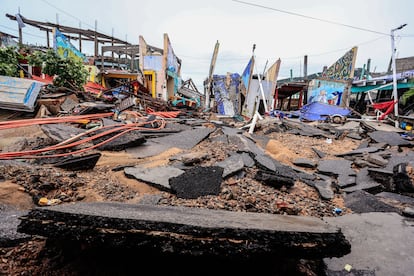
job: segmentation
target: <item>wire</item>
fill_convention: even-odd
[[[39,149],[15,152],[4,152],[0,153],[0,159],[25,159],[48,158],[53,158],[66,156],[85,152],[101,146],[131,131],[138,130],[147,130],[146,124],[157,125],[150,128],[153,130],[159,130],[165,127],[166,123],[163,118],[155,119],[151,121],[147,121],[147,118],[143,118],[141,114],[137,113],[135,115],[132,111],[128,113],[133,114],[138,122],[127,124],[113,125],[97,127],[70,138],[58,144]],[[49,155],[36,155],[39,154],[44,154],[53,151],[62,150],[72,148],[103,137],[113,134],[114,135],[92,146],[64,153],[57,153]],[[28,120],[33,123],[18,125],[16,120],[9,124],[4,124],[8,129],[28,125],[37,124],[37,125],[50,123],[55,118],[48,118],[45,120],[34,119]],[[77,116],[75,117],[83,117],[90,116],[104,118],[98,114],[93,115]],[[88,136],[94,132],[99,132],[91,136]],[[81,139],[82,136],[88,137]],[[73,119],[74,116],[68,116]],[[140,118],[144,119],[139,122]],[[108,128],[109,130],[101,131]],[[104,113],[107,115],[111,113]]]
[[[360,27],[354,26],[333,21],[314,17],[301,14],[293,12],[283,10],[265,6],[253,3],[242,1],[237,0],[233,0],[231,1],[251,6],[253,6],[266,9],[275,11],[288,14],[305,18],[323,22],[336,25],[342,26],[359,30],[378,34],[385,35],[389,36],[391,34],[388,34],[381,32],[368,29]]]
[[[58,7],[52,4],[48,1],[44,0],[40,0],[43,2],[59,11],[69,16],[90,27],[94,30],[95,28],[96,27],[82,20],[78,17],[73,15]],[[104,34],[105,34],[105,32],[97,28],[96,30]],[[110,35],[106,34],[106,35],[111,36],[113,35]],[[127,39],[124,40],[127,41]]]
[[[59,11],[77,20],[82,23],[83,23],[88,26],[92,27],[90,28],[95,28],[95,27],[83,21],[79,18],[69,13],[62,9],[61,9],[58,7],[45,0],[40,0],[43,2]]]
[[[39,35],[35,35],[30,33],[24,32],[22,32],[23,34],[31,36],[40,38],[44,39],[45,37]],[[2,27],[13,31],[18,32],[18,30],[8,27],[4,25],[0,25],[0,27]]]

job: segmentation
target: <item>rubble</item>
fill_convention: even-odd
[[[235,259],[238,266],[244,261],[286,265],[287,259],[298,265],[310,259],[319,266],[322,258],[347,257],[351,252],[350,244],[340,230],[343,226],[352,242],[356,239],[347,224],[354,213],[379,212],[392,212],[411,217],[413,208],[412,141],[398,130],[351,117],[352,108],[314,101],[317,90],[310,91],[309,104],[298,103],[301,114],[270,110],[270,100],[281,100],[274,93],[278,68],[273,67],[263,78],[256,75],[250,84],[244,78],[253,73],[214,75],[211,71],[207,86],[211,91],[199,92],[191,79],[178,86],[181,61],[173,52],[167,35],[164,35],[164,50],[149,45],[140,36],[140,45],[126,45],[133,56],[142,58],[153,70],[125,72],[103,68],[101,76],[106,82],[101,85],[91,82],[85,85],[85,92],[59,87],[47,86],[39,93],[37,117],[14,120],[7,114],[0,127],[4,136],[0,141],[1,174],[5,180],[21,187],[37,207],[20,214],[20,225],[16,224],[16,213],[6,214],[7,232],[18,226],[19,234],[0,234],[6,238],[5,246],[17,246],[10,250],[0,249],[1,261],[10,269],[9,261],[19,259],[10,255],[24,250],[20,245],[30,239],[28,250],[62,251],[62,256],[72,253],[86,254],[115,252],[122,256],[131,255],[180,258],[184,255],[199,261],[199,257],[212,257],[225,262]],[[346,83],[318,79],[324,86],[334,85],[342,91],[328,92],[338,100]],[[40,132],[28,130],[23,134],[18,131],[35,125]],[[328,267],[329,274],[338,272],[332,261]],[[359,266],[351,272],[372,273]],[[122,52],[122,45],[104,48]],[[204,101],[213,95],[216,101],[213,105]],[[361,216],[354,219],[363,225],[367,220]],[[308,86],[304,83],[293,87],[304,89]],[[262,80],[266,85],[266,96],[261,85]],[[118,73],[123,81],[114,81]],[[342,226],[332,227],[331,222]]]

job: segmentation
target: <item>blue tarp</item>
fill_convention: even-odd
[[[351,114],[351,110],[349,108],[336,106],[337,105],[332,105],[319,102],[313,102],[311,103],[303,106],[300,110],[300,119],[302,120],[313,121],[321,121],[326,120],[329,116],[338,115],[343,116],[347,116]]]

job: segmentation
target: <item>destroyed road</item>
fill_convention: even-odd
[[[370,194],[355,201],[351,190],[346,194],[345,189],[396,192],[397,187],[385,185],[393,176],[393,166],[412,159],[412,152],[405,142],[399,151],[383,142],[379,143],[368,136],[361,140],[346,138],[327,144],[326,139],[332,132],[290,121],[268,120],[262,122],[254,135],[247,135],[237,128],[201,121],[194,125],[191,119],[168,121],[168,128],[178,130],[160,138],[146,137],[147,142],[121,151],[100,151],[101,155],[93,169],[65,170],[47,162],[2,161],[1,170],[5,183],[14,183],[22,193],[31,196],[33,207],[40,204],[40,198],[47,198],[45,205],[53,205],[20,212],[8,230],[19,236],[7,235],[1,249],[4,271],[28,271],[43,273],[53,264],[61,267],[55,270],[64,274],[71,270],[88,273],[81,258],[68,258],[75,252],[96,260],[102,268],[113,270],[101,262],[107,259],[95,251],[99,248],[114,259],[122,257],[126,274],[132,268],[125,263],[130,254],[137,254],[150,265],[155,263],[149,257],[181,263],[190,260],[196,263],[203,259],[218,264],[227,259],[227,265],[238,265],[241,271],[262,271],[265,275],[276,268],[271,263],[288,273],[314,273],[318,271],[334,275],[334,271],[340,269],[332,264],[325,269],[323,259],[327,262],[333,257],[347,256],[352,248],[352,241],[338,228],[317,218],[335,217],[339,220],[354,212],[365,212],[360,205],[365,201],[370,204],[369,212],[385,211],[403,214],[406,207],[414,205],[414,201],[390,201]],[[36,138],[24,138],[25,143],[8,145],[15,148],[36,147],[35,143],[46,143],[48,133],[31,126]],[[384,175],[370,174],[369,170],[378,169],[378,157],[374,158],[373,154],[384,156],[386,161],[381,170],[391,170]],[[174,140],[174,134],[187,132],[185,143]],[[352,123],[348,132],[360,131],[359,127]],[[209,167],[220,173],[220,177],[212,177]],[[36,267],[42,254],[48,261]],[[304,127],[306,136],[289,133],[300,131]],[[366,168],[355,167],[364,159]],[[197,170],[186,181],[186,174],[192,170]],[[60,255],[59,261],[52,259],[51,253]],[[203,135],[191,135],[193,129]],[[23,260],[30,260],[27,266],[22,265]],[[287,219],[293,219],[294,223],[285,224]],[[7,139],[18,139],[9,133]],[[317,152],[326,154],[321,159]],[[261,270],[252,264],[261,264]],[[146,258],[139,252],[147,252]],[[158,142],[161,138],[169,143]],[[367,186],[364,181],[374,183]],[[390,207],[384,210],[382,205]]]

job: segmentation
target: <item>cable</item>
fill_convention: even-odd
[[[0,159],[26,159],[49,158],[53,158],[66,156],[80,153],[99,147],[131,131],[138,130],[148,130],[145,126],[149,124],[153,125],[154,124],[159,126],[157,127],[153,127],[152,130],[159,130],[165,127],[166,123],[164,119],[160,118],[161,119],[155,119],[151,121],[144,121],[126,124],[103,126],[97,127],[70,138],[58,144],[39,149],[16,152],[4,152],[0,153]],[[48,155],[36,155],[39,154],[43,154],[51,151],[62,150],[72,148],[111,134],[116,134],[92,146],[77,150],[63,153]],[[36,119],[29,120],[35,122],[38,124],[50,123],[49,120],[44,121],[40,121]],[[139,113],[134,114],[132,111],[128,113],[135,115],[136,121],[141,118],[144,119]],[[96,134],[89,136],[92,132],[102,131]],[[11,124],[7,127],[15,127],[15,124]],[[82,139],[80,138],[86,135],[86,138]],[[101,131],[104,129],[109,129],[110,130]]]
[[[45,0],[40,0],[43,2],[59,11],[79,21],[80,22],[85,24],[86,25],[92,27],[90,28],[95,28],[95,27],[83,21],[79,18],[69,13],[64,10],[59,8],[56,6]]]
[[[39,35],[35,35],[30,33],[24,32],[22,32],[23,34],[31,36],[40,38],[44,39],[44,37]],[[18,30],[2,25],[0,25],[0,27],[2,27],[13,31],[18,32]]]
[[[253,3],[251,3],[243,1],[236,0],[232,0],[233,2],[237,2],[243,4],[262,8],[279,12],[288,14],[305,18],[323,22],[336,25],[342,26],[359,30],[373,33],[385,35],[389,36],[391,34],[388,34],[368,29],[350,25],[342,23],[324,19],[314,17],[301,14],[293,12],[283,10],[265,6]]]
[[[94,30],[95,30],[95,26],[93,26],[89,24],[86,22],[82,21],[79,17],[75,16],[56,6],[45,0],[40,0],[43,2],[59,11],[69,16],[90,27]],[[105,34],[105,32],[97,28],[97,31],[109,36],[113,36],[111,35]],[[124,40],[127,41],[127,39]]]

